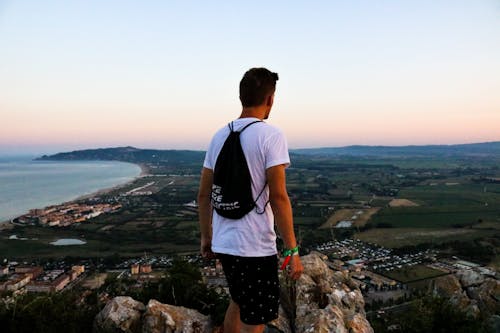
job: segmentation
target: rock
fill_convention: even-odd
[[[466,293],[469,298],[472,299],[476,300],[479,299],[479,288],[477,287],[470,287],[466,289]]]
[[[359,290],[354,290],[344,294],[342,298],[342,303],[352,312],[363,312],[364,315],[364,305],[365,305],[363,296]]]
[[[471,303],[470,299],[469,299],[464,291],[460,291],[450,296],[449,301],[452,305],[456,306],[459,309],[466,309]]]
[[[491,330],[491,332],[500,332],[500,315],[494,315],[490,317],[488,321],[488,324]]]
[[[338,280],[345,277],[342,275],[335,274],[326,264],[325,260],[327,260],[325,256],[317,252],[311,252],[311,254],[301,257],[301,261],[304,267],[305,276],[306,275],[310,277],[317,283],[324,281],[323,278],[325,277],[329,277],[329,280],[335,280],[335,282],[343,282]],[[336,273],[341,273],[340,271]]]
[[[349,328],[349,332],[352,333],[373,333],[373,328],[372,330],[371,326],[367,320],[364,316],[358,313],[353,316],[352,319],[347,322],[347,327]]]
[[[327,265],[320,254],[312,253],[301,258],[304,269],[304,273],[296,283],[296,310],[295,331],[311,333],[329,332],[344,333],[374,333],[364,314],[364,300],[360,290],[349,285],[349,276],[344,272],[333,272]]]
[[[142,333],[200,333],[211,332],[213,327],[210,318],[194,310],[182,307],[163,304],[155,300],[149,300],[143,320]]]
[[[348,271],[336,271],[334,272],[333,273],[333,278],[335,282],[340,283],[347,284],[349,287],[349,284],[353,283],[353,281],[349,276],[349,275]]]
[[[468,269],[464,269],[457,272],[456,275],[461,283],[462,287],[468,287],[476,285],[479,285],[483,283],[485,279],[484,276],[472,270]]]
[[[477,299],[478,305],[481,311],[488,314],[496,314],[500,313],[500,281],[490,278],[486,278],[484,283],[479,286],[477,292],[478,297]]]
[[[278,318],[274,320],[267,324],[266,331],[264,332],[269,333],[273,332],[288,333],[292,333],[292,330],[290,324],[290,320],[285,311],[283,307],[280,305],[278,314]]]
[[[121,297],[116,297],[106,304],[104,308],[96,317],[94,321],[94,332],[107,333],[119,333],[123,332],[128,333],[135,333],[140,332],[141,326],[141,315],[145,309],[145,305],[127,296],[119,296]]]
[[[326,333],[330,332],[341,333],[348,333],[343,317],[342,310],[336,306],[330,305],[325,308],[306,314],[303,318],[297,318],[296,325],[296,332],[313,333]]]
[[[438,295],[442,297],[449,298],[455,294],[462,293],[462,287],[458,279],[453,275],[448,275],[437,278],[433,281],[432,288],[433,293]]]
[[[449,275],[435,279],[432,286],[432,291],[439,296],[449,299],[450,303],[458,308],[463,310],[470,316],[476,318],[480,316],[489,316],[500,312],[500,281],[480,274],[472,270],[464,270],[457,271],[456,275]]]
[[[466,307],[464,311],[468,317],[477,318],[478,318],[480,314],[480,310],[475,300],[472,300],[470,305]]]

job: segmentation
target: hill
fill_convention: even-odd
[[[204,157],[204,152],[200,151],[182,150],[166,150],[144,149],[140,149],[128,146],[128,147],[107,148],[80,150],[60,153],[52,155],[44,155],[36,159],[44,161],[67,160],[111,160],[135,163],[151,163],[176,164],[187,164],[196,163],[201,164]]]
[[[308,148],[302,149],[291,149],[290,152],[295,155],[334,156],[366,156],[389,157],[433,157],[438,156],[442,157],[463,156],[500,156],[500,141],[495,142],[451,145],[375,146],[354,145],[352,146],[340,147]],[[125,147],[90,149],[59,153],[52,155],[43,155],[35,160],[113,160],[136,163],[156,163],[179,164],[202,163],[204,156],[204,151],[182,150],[171,150],[141,149],[129,146]]]
[[[342,147],[308,148],[304,149],[297,149],[290,151],[296,154],[330,156],[376,156],[380,157],[417,156],[429,157],[436,156],[500,156],[500,141],[494,142],[479,143],[450,145],[431,145],[391,146],[371,146],[357,145]]]

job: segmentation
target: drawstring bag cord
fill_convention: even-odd
[[[263,193],[266,188],[267,184],[267,180],[262,189],[255,200],[254,199],[255,210],[257,214],[261,215],[265,213],[265,209],[268,204],[269,204],[270,200],[267,200],[261,211],[259,211],[259,206],[258,208],[257,202]],[[239,131],[240,133],[248,127],[253,124],[259,122],[263,122],[261,121],[255,121],[250,123],[245,126]],[[235,123],[231,122],[227,124],[231,132],[234,132],[234,124]]]

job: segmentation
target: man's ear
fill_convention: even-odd
[[[274,94],[269,95],[266,99],[266,106],[271,107],[272,107],[274,100]]]

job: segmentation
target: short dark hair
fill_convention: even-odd
[[[266,97],[274,93],[276,86],[276,82],[279,78],[277,73],[272,72],[265,68],[252,68],[246,72],[240,82],[239,90],[241,103],[243,107],[251,107],[260,105],[265,102]]]

